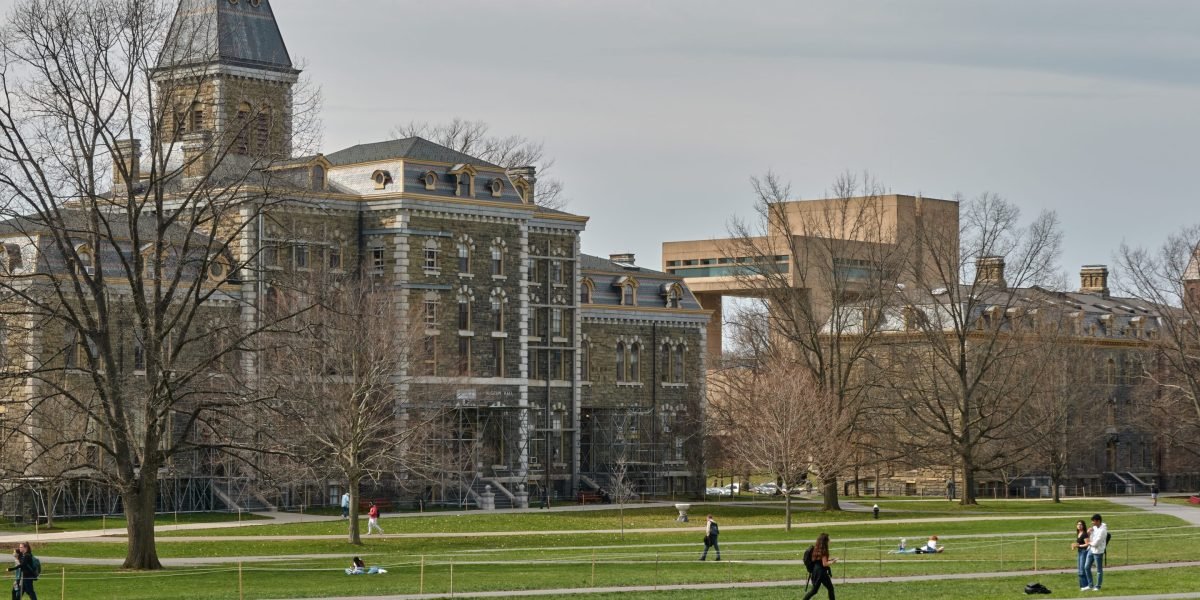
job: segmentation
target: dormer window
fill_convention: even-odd
[[[374,181],[376,190],[385,190],[389,184],[393,183],[393,178],[389,171],[383,170],[376,170],[372,175],[372,180]]]
[[[620,304],[623,306],[636,306],[637,290],[638,284],[636,279],[626,276],[622,276],[617,279],[613,286],[619,288],[621,300]]]
[[[6,264],[6,268],[11,273],[23,267],[23,261],[21,245],[13,243],[4,244]]]
[[[434,171],[427,171],[421,176],[421,180],[424,185],[426,190],[431,191],[436,190],[438,177]]]
[[[489,188],[493,197],[500,197],[504,188],[503,180],[499,178],[495,178],[490,181]]]
[[[76,248],[76,254],[78,262],[78,267],[77,272],[81,274],[95,275],[95,261],[94,254],[90,246],[86,245],[82,245]]]
[[[527,204],[531,203],[532,201],[531,187],[528,182],[523,177],[517,179],[514,184],[516,191],[521,197],[523,202]]]
[[[313,191],[321,191],[325,189],[326,181],[326,172],[324,167],[320,165],[316,165],[312,168],[311,175],[311,183]]]
[[[589,278],[585,278],[581,281],[580,292],[580,304],[592,304],[594,297],[594,282]]]
[[[668,308],[680,308],[681,301],[683,296],[683,290],[681,285],[677,283],[663,285],[663,295],[665,298],[665,306]]]
[[[236,129],[234,149],[235,153],[245,155],[250,153],[249,129],[249,117],[253,107],[248,103],[242,102],[237,109],[235,125]]]
[[[475,177],[478,171],[470,165],[464,164],[459,164],[453,166],[449,173],[455,177],[456,182],[455,195],[461,197],[469,197],[473,198],[475,195]]]

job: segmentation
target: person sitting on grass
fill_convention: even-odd
[[[359,556],[355,556],[352,560],[352,567],[344,570],[347,575],[360,575],[365,574],[369,575],[378,574],[384,574],[388,572],[384,569],[374,566],[368,568]]]
[[[921,554],[927,554],[940,553],[944,551],[944,546],[939,546],[938,541],[939,539],[937,535],[932,535],[925,546],[920,547],[916,549],[916,553]]]

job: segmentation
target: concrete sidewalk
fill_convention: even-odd
[[[266,517],[254,520],[159,525],[155,526],[155,532],[188,531],[285,524],[336,521],[341,520],[341,516],[305,515],[297,513],[283,512],[266,512],[262,513],[249,513],[259,517]],[[58,531],[46,533],[24,533],[0,535],[0,545],[28,542],[32,543],[52,541],[112,541],[123,542],[125,538],[125,527],[112,527],[100,530]],[[161,541],[169,538],[157,538]]]

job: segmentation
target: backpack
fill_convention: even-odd
[[[31,566],[34,574],[32,579],[39,579],[42,571],[40,560],[34,555],[31,559]]]
[[[1029,583],[1025,588],[1025,594],[1048,594],[1052,593],[1050,589],[1043,585],[1039,583]]]
[[[815,546],[811,546],[805,550],[803,554],[803,562],[806,569],[809,574],[812,575],[815,567],[815,561],[813,557]]]
[[[719,528],[718,524],[715,520],[711,522],[710,535],[715,536],[719,536]]]

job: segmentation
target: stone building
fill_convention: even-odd
[[[265,310],[289,292],[281,282],[308,272],[358,273],[395,294],[400,313],[424,320],[424,353],[401,374],[434,407],[450,410],[455,425],[448,445],[457,445],[466,458],[457,469],[445,469],[427,489],[434,499],[463,505],[522,506],[531,497],[574,498],[578,493],[620,489],[623,494],[698,494],[703,488],[703,461],[699,432],[703,418],[705,329],[709,318],[679,277],[636,267],[631,258],[609,261],[580,253],[587,218],[535,205],[536,167],[502,167],[420,138],[390,140],[305,156],[292,155],[293,88],[298,78],[268,1],[182,0],[154,75],[160,104],[167,108],[162,126],[176,142],[164,155],[189,178],[213,178],[249,173],[273,193],[270,206],[255,223],[229,224],[246,230],[233,262],[249,265],[227,290],[227,306],[246,324],[260,323]],[[264,503],[297,504],[302,492],[309,503],[336,502],[344,489],[344,481],[310,481],[284,491],[250,493]],[[115,165],[114,181],[137,181],[156,166],[139,164],[141,142],[127,141],[128,157]],[[181,510],[242,503],[226,487],[207,486],[217,490]],[[176,486],[226,476],[199,462],[188,472],[175,472]],[[270,367],[249,354],[240,361],[247,373]],[[375,493],[401,495],[386,484]],[[217,162],[213,149],[230,154]]]

